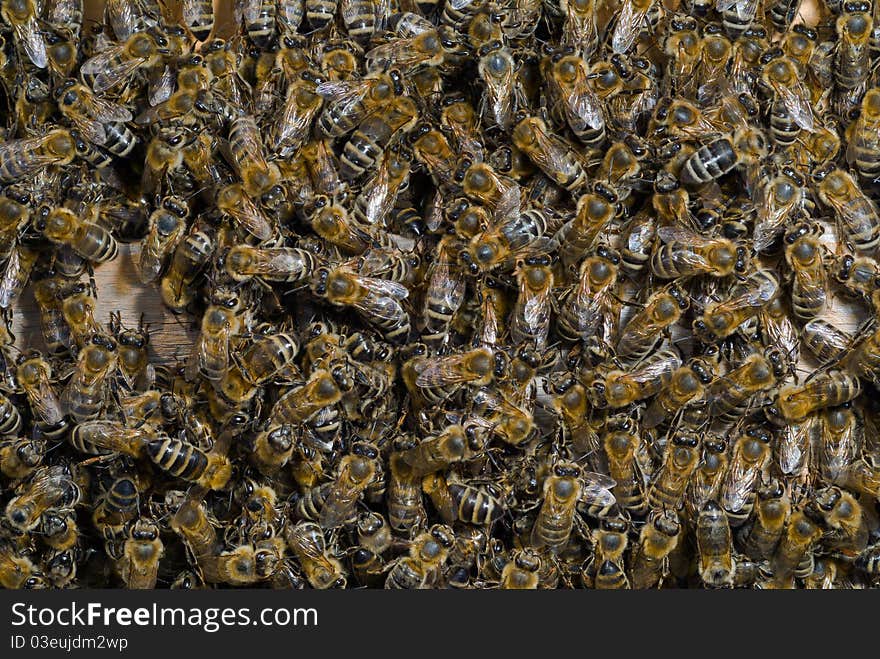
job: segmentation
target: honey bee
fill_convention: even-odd
[[[763,354],[755,353],[746,358],[741,365],[715,380],[707,389],[705,398],[710,404],[709,414],[724,424],[729,424],[742,417],[758,394],[772,388],[776,381],[776,377],[769,361]]]
[[[16,44],[21,48],[33,65],[40,69],[45,69],[48,64],[48,59],[45,42],[39,24],[40,7],[32,0],[4,0],[0,6],[0,12],[5,22],[11,26]]]
[[[589,84],[589,76],[587,64],[582,58],[575,55],[552,56],[547,77],[547,83],[552,95],[558,99],[562,116],[577,138],[592,150],[597,150],[606,139],[606,123],[604,107]]]
[[[540,579],[539,575],[542,567],[542,560],[539,554],[529,547],[513,551],[502,570],[499,588],[504,589],[511,589],[534,590],[538,588]]]
[[[681,366],[681,359],[676,353],[669,350],[661,350],[639,361],[634,368],[628,371],[615,369],[609,371],[593,382],[588,392],[594,404],[600,407],[620,408],[657,394],[669,384],[675,371]]]
[[[627,324],[621,331],[615,349],[616,354],[622,358],[635,361],[639,361],[648,355],[662,338],[664,331],[679,320],[690,304],[689,297],[683,288],[676,284],[670,284],[654,293],[649,297],[644,306]]]
[[[64,419],[64,413],[60,402],[52,387],[51,381],[52,373],[51,365],[37,351],[29,354],[22,354],[16,370],[16,381],[26,395],[32,412],[36,418],[48,425],[55,426],[62,423]]]
[[[399,67],[404,73],[420,66],[436,66],[443,62],[445,53],[446,39],[438,30],[428,30],[411,37],[396,37],[368,51],[365,55],[367,70],[372,72],[386,70],[391,66]]]
[[[212,490],[224,489],[231,476],[232,468],[230,460],[225,456],[216,452],[206,452],[177,438],[165,437],[158,437],[147,442],[143,449],[146,454],[154,464],[171,475]]]
[[[707,343],[722,339],[732,334],[740,325],[756,315],[776,297],[779,289],[779,283],[775,274],[769,270],[755,270],[743,280],[733,286],[724,300],[707,304],[701,317],[693,321],[693,329],[696,336]]]
[[[816,542],[820,539],[822,532],[818,525],[809,518],[803,510],[794,510],[791,515],[782,537],[770,562],[774,582],[777,586],[789,588],[793,587],[793,577],[796,570],[805,557],[809,556]]]
[[[31,478],[16,489],[16,495],[7,503],[5,514],[10,525],[21,531],[30,531],[38,525],[43,514],[51,508],[72,508],[79,503],[82,494],[69,469],[62,465],[40,466],[33,474]]]
[[[110,452],[116,452],[136,458],[143,456],[146,444],[155,438],[148,426],[140,428],[127,428],[122,422],[107,420],[91,420],[79,423],[71,432],[68,439],[70,443],[78,452],[94,455],[101,455]]]
[[[75,141],[67,129],[57,128],[41,136],[6,140],[0,147],[0,183],[11,183],[31,176],[50,165],[68,165],[76,155]]]
[[[139,518],[129,525],[126,538],[123,546],[123,555],[118,564],[118,569],[121,577],[128,589],[153,589],[156,583],[159,563],[164,554],[164,546],[159,533],[159,529],[155,522],[148,518]]]
[[[419,477],[444,469],[453,463],[474,459],[485,447],[485,439],[475,426],[464,427],[458,424],[448,426],[436,435],[427,437],[417,446],[403,452],[401,457],[404,462],[409,465],[413,474]]]
[[[46,447],[43,442],[25,438],[0,440],[0,471],[11,480],[23,480],[32,474],[41,464],[45,455]],[[7,404],[3,405],[17,413],[16,408],[12,407],[7,398]],[[9,418],[8,413],[4,420],[8,422]],[[17,418],[20,424],[20,417]]]
[[[531,160],[552,180],[565,189],[574,194],[583,188],[587,182],[584,167],[565,140],[552,134],[543,120],[538,117],[524,117],[514,126],[511,134],[514,145],[528,155]]]
[[[856,257],[850,254],[844,254],[836,259],[830,273],[834,280],[843,286],[847,293],[870,300],[874,297],[880,283],[880,267],[872,257]]]
[[[62,396],[62,401],[72,419],[78,423],[97,418],[103,412],[108,378],[116,369],[118,360],[117,346],[115,340],[107,336],[97,334],[92,336],[90,342],[81,349],[77,356],[77,363],[73,374]]]
[[[719,502],[724,511],[734,520],[747,517],[751,511],[756,487],[762,474],[768,469],[772,457],[771,436],[766,429],[759,426],[747,429],[733,444],[729,467],[722,486]]]
[[[480,47],[478,51],[478,73],[484,85],[484,93],[481,105],[481,114],[488,125],[496,125],[504,129],[510,129],[513,122],[517,104],[515,94],[516,64],[513,54],[510,49],[505,47],[501,41],[492,41]]]
[[[99,98],[86,86],[70,80],[56,89],[55,94],[60,112],[76,127],[78,134],[94,144],[100,146],[121,157],[126,156],[133,148],[136,138],[123,124],[133,118],[129,110],[115,103]]]
[[[846,110],[849,105],[847,94],[863,89],[870,71],[870,41],[873,31],[873,21],[871,3],[856,1],[843,3],[841,12],[836,21],[835,26],[838,38],[838,47],[835,54],[833,72],[840,109]]]
[[[215,248],[215,243],[211,235],[194,225],[186,236],[175,249],[167,271],[160,281],[160,292],[164,303],[173,310],[179,312],[183,311],[192,300],[194,293],[192,286],[202,269],[208,262],[212,256]]]
[[[230,347],[233,337],[241,333],[244,325],[245,303],[240,296],[230,290],[220,290],[214,291],[211,301],[202,318],[201,331],[193,349],[193,361],[188,365],[186,376],[192,380],[198,372],[211,382],[219,381],[227,372],[230,360]]]
[[[274,230],[271,222],[252,198],[246,194],[242,184],[230,184],[218,190],[216,200],[217,208],[231,217],[243,228],[262,242],[269,240],[273,234]]]
[[[373,169],[385,149],[396,136],[412,129],[415,125],[419,113],[414,101],[404,96],[397,96],[384,105],[380,111],[366,116],[360,123],[344,147],[342,152],[340,173],[344,179],[351,181],[360,177],[368,170]]]
[[[417,535],[411,542],[408,555],[397,560],[389,571],[385,583],[385,589],[422,589],[435,587],[441,576],[441,570],[455,544],[455,535],[450,527],[443,525],[434,525],[429,529]]]
[[[827,292],[827,271],[824,265],[820,237],[823,231],[820,225],[815,224],[811,226],[804,223],[800,223],[789,228],[784,237],[786,259],[795,275],[792,284],[792,309],[796,316],[804,320],[808,320],[821,314],[825,307]]]
[[[171,518],[170,526],[174,532],[180,535],[191,556],[200,564],[207,563],[216,553],[218,543],[217,532],[215,528],[215,521],[208,516],[204,503],[198,502],[188,496],[177,509]]]
[[[839,225],[843,238],[859,252],[866,252],[875,249],[880,242],[880,219],[875,203],[863,193],[851,174],[840,169],[814,171],[813,178],[819,182],[815,189],[819,200],[832,211]]]
[[[342,396],[339,383],[332,373],[323,369],[316,369],[310,376],[307,382],[301,386],[293,388],[282,396],[274,405],[270,414],[269,426],[296,425],[301,424],[318,413],[321,409],[339,402]]]
[[[647,510],[644,482],[641,466],[636,456],[642,450],[642,441],[637,426],[632,419],[623,416],[613,417],[606,422],[606,431],[602,443],[608,463],[609,475],[616,483],[612,491],[619,506],[634,515],[643,515]]]
[[[186,229],[186,220],[189,214],[188,206],[182,199],[174,197],[166,197],[161,201],[161,206],[151,213],[148,222],[148,231],[143,240],[138,258],[138,273],[141,283],[148,283],[158,278],[168,257],[177,247],[184,238]]]
[[[101,225],[79,218],[76,213],[63,207],[51,209],[45,207],[40,210],[40,217],[35,223],[35,228],[51,241],[57,244],[69,246],[74,252],[83,258],[95,263],[101,263],[114,259],[118,253],[118,245],[116,240],[110,232]]]
[[[732,138],[724,136],[716,139],[702,146],[684,161],[680,174],[682,184],[694,186],[708,183],[723,176],[734,169],[740,162],[740,158]]]
[[[286,539],[289,547],[299,561],[310,585],[315,589],[344,588],[347,581],[347,573],[342,563],[330,553],[321,527],[315,523],[303,521],[289,528],[286,533]]]
[[[880,175],[880,143],[875,132],[880,122],[880,89],[873,88],[866,91],[861,102],[861,110],[858,117],[846,128],[846,134],[848,147],[846,154],[848,163],[855,168],[862,180],[873,181]]]
[[[139,70],[152,67],[159,63],[168,52],[168,39],[160,34],[153,34],[146,32],[134,32],[123,42],[113,46],[95,55],[81,64],[80,72],[87,76],[95,76],[91,87],[95,93],[100,94],[111,89],[128,80]]]
[[[621,265],[621,257],[617,252],[604,245],[596,247],[595,253],[587,256],[580,265],[578,282],[563,296],[556,323],[558,333],[565,338],[574,341],[585,340],[597,334],[607,340],[611,338],[614,323],[619,314],[619,305],[614,294]]]
[[[141,322],[137,328],[125,328],[121,323],[120,317],[116,314],[111,316],[110,328],[116,338],[119,372],[126,387],[131,390],[136,389],[141,390],[149,388],[155,380],[155,368],[149,361],[148,351],[150,340],[150,334]]]
[[[389,479],[387,489],[388,518],[392,529],[396,531],[410,533],[421,528],[427,517],[422,500],[422,479],[416,475],[411,467],[403,459],[401,451],[414,446],[409,439],[402,442],[397,442],[398,451],[392,452],[389,458]]]
[[[649,429],[659,425],[692,402],[701,400],[707,387],[714,379],[714,370],[705,358],[696,357],[691,359],[672,374],[668,387],[661,391],[646,411],[642,426]]]
[[[583,493],[583,470],[576,463],[559,463],[553,467],[552,474],[545,480],[543,488],[543,500],[531,532],[531,546],[537,549],[545,548],[549,551],[558,554],[568,542],[577,516],[577,504]]]
[[[723,238],[708,239],[683,227],[666,226],[657,228],[657,236],[663,244],[654,251],[651,261],[651,268],[655,275],[662,278],[677,278],[698,275],[707,275],[715,277],[725,277],[735,273],[744,274],[749,266],[748,252],[741,246],[737,246],[733,241]]]
[[[796,209],[801,206],[803,198],[803,178],[793,169],[789,167],[784,167],[779,175],[767,181],[765,185],[759,188],[758,194],[763,203],[759,205],[754,234],[754,246],[757,251],[764,251],[770,247]]]
[[[516,274],[519,287],[519,294],[513,309],[510,327],[511,337],[515,343],[526,343],[540,349],[545,347],[549,333],[551,317],[550,304],[550,295],[554,280],[549,256],[533,256],[525,259],[517,265]]]
[[[113,482],[102,497],[98,501],[92,516],[93,523],[105,539],[112,539],[122,537],[129,522],[133,522],[137,516],[140,497],[137,482],[130,476],[121,476]]]
[[[663,509],[676,510],[681,506],[689,480],[699,465],[701,440],[698,435],[687,432],[677,432],[667,444],[661,464],[651,481],[647,491],[648,505],[653,509],[658,510]]]
[[[646,589],[659,585],[668,572],[669,556],[677,547],[681,539],[682,526],[676,513],[669,510],[659,512],[652,512],[640,532],[638,544],[633,547],[630,557],[630,576],[632,589]]]
[[[320,513],[319,522],[322,528],[327,529],[339,527],[352,517],[357,502],[376,475],[376,463],[365,455],[351,454],[342,458],[339,465],[336,478],[329,492]]]
[[[357,275],[341,267],[329,268],[318,268],[310,288],[315,295],[338,307],[350,307],[363,316],[365,320],[376,327],[389,342],[403,342],[410,332],[410,321],[408,312],[401,307],[401,301],[409,295],[409,291],[401,284],[385,280]]]
[[[841,405],[848,402],[858,396],[861,391],[861,386],[857,378],[841,371],[829,371],[818,373],[802,385],[786,385],[780,389],[773,410],[788,422],[802,422],[806,417],[820,409]]]
[[[731,587],[733,583],[735,565],[732,555],[732,535],[727,517],[717,503],[709,500],[704,506],[697,517],[696,530],[697,549],[699,557],[698,572],[700,577],[704,584],[714,587]]]
[[[841,406],[823,410],[819,417],[819,425],[820,435],[818,463],[821,476],[830,482],[835,483],[845,481],[848,470],[855,462],[862,443],[862,426],[851,405],[846,404]]]
[[[755,560],[767,560],[772,556],[779,542],[791,512],[791,502],[787,492],[781,483],[773,478],[770,482],[757,488],[754,509],[754,520],[745,537],[744,548],[747,554]]]
[[[779,100],[784,110],[801,129],[812,132],[815,127],[815,119],[810,101],[810,96],[804,85],[796,64],[793,60],[785,55],[781,49],[775,48],[764,53],[760,58],[760,63],[762,67],[761,79],[773,92]]]

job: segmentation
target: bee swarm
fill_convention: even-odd
[[[82,0],[0,0],[0,107],[6,108],[0,152],[0,582],[3,588],[186,588],[240,586],[280,588],[865,588],[880,584],[880,325],[880,216],[877,205],[880,177],[880,5],[828,1],[807,13],[799,0],[688,0],[681,5],[643,0],[236,0],[231,34],[222,34],[210,1],[109,0],[99,23],[83,20]],[[156,360],[157,333],[136,318],[98,312],[94,270],[132,256],[137,286],[150,286],[195,336],[175,363]],[[33,300],[40,335],[15,337],[12,327]],[[867,320],[853,330],[836,320],[842,306]]]

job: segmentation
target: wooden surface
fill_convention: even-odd
[[[168,363],[185,358],[189,352],[195,333],[195,321],[190,314],[174,314],[163,304],[156,285],[142,285],[137,277],[133,257],[139,249],[137,245],[120,245],[119,256],[113,261],[96,268],[94,276],[97,288],[97,319],[108,324],[111,312],[119,312],[124,326],[136,327],[141,317],[149,327],[152,347],[158,363]],[[16,307],[13,325],[18,347],[44,347],[40,336],[39,317],[31,287],[27,287]]]

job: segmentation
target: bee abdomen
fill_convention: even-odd
[[[738,164],[738,159],[732,143],[729,138],[720,138],[702,147],[685,162],[681,172],[681,181],[688,185],[703,184],[719,178],[732,170]]]
[[[196,480],[205,472],[208,462],[206,454],[199,449],[176,438],[170,437],[165,437],[147,442],[146,451],[151,460],[159,467],[173,476],[188,480]]]

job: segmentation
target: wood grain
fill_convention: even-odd
[[[167,364],[183,359],[190,351],[195,335],[195,322],[190,314],[175,315],[163,304],[156,285],[141,285],[135,271],[133,258],[139,251],[138,245],[120,245],[119,255],[115,260],[96,268],[94,276],[97,289],[97,317],[100,322],[108,323],[111,312],[119,312],[124,325],[135,328],[141,318],[148,325],[151,337],[151,344],[156,363]],[[18,348],[44,347],[40,334],[39,315],[30,285],[18,302],[14,313],[13,330]]]

